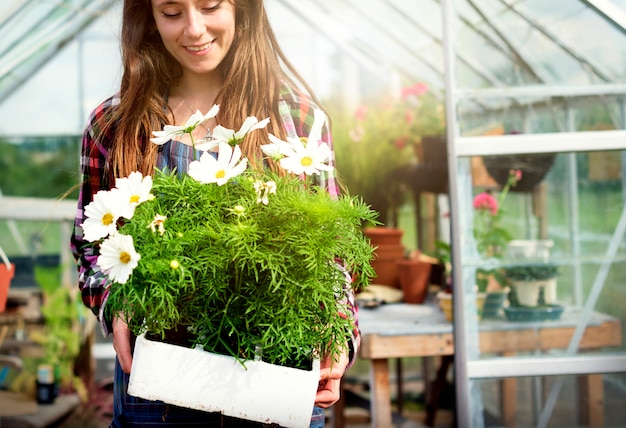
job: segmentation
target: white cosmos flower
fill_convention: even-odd
[[[102,243],[100,249],[100,255],[98,256],[97,263],[103,271],[107,271],[108,276],[113,281],[125,285],[141,257],[135,250],[132,236],[117,234],[113,234]]]
[[[293,151],[290,143],[281,140],[269,133],[270,144],[261,145],[261,149],[264,154],[273,159],[278,161],[284,157],[288,153],[292,153]]]
[[[164,223],[167,218],[168,217],[158,214],[156,214],[153,221],[147,226],[146,227],[150,228],[153,233],[155,233],[158,229],[158,231],[162,236],[165,232],[165,230]]]
[[[265,205],[269,205],[269,194],[276,194],[276,182],[272,181],[263,182],[263,181],[258,180],[254,182],[254,186],[257,196],[257,203],[262,203]]]
[[[199,161],[194,161],[189,164],[188,175],[203,184],[214,183],[221,185],[225,184],[229,179],[239,175],[244,172],[247,166],[247,158],[241,158],[241,150],[238,144],[233,148],[227,143],[223,142],[219,144],[219,151],[216,160],[213,155],[207,152],[203,153]]]
[[[114,189],[110,191],[102,190],[96,193],[92,201],[85,208],[85,220],[81,225],[83,231],[84,237],[87,241],[94,242],[116,232],[117,222],[123,212],[123,208],[124,204],[120,193],[118,189]]]
[[[124,205],[122,216],[128,219],[132,218],[135,209],[137,205],[148,200],[154,199],[154,195],[150,194],[152,187],[153,181],[151,176],[144,177],[140,172],[136,171],[131,173],[128,177],[120,178],[116,179],[116,187],[120,192],[120,197]]]
[[[154,138],[150,140],[155,144],[160,145],[164,144],[176,136],[185,134],[186,133],[190,133],[199,125],[216,116],[219,110],[219,105],[215,105],[204,115],[198,110],[193,114],[191,115],[183,126],[165,125],[162,131],[153,131]]]
[[[218,148],[220,143],[227,143],[232,146],[239,144],[248,133],[254,130],[266,127],[270,120],[269,118],[259,121],[254,115],[246,118],[239,131],[236,132],[232,130],[219,125],[214,128],[210,139],[201,141],[196,144],[196,148],[199,150],[208,151],[214,151]]]
[[[308,175],[319,174],[321,170],[330,171],[334,168],[326,163],[331,159],[331,151],[329,147],[325,142],[321,142],[321,131],[325,121],[325,114],[320,110],[316,109],[314,113],[314,122],[305,144],[300,138],[287,138],[286,142],[279,139],[271,134],[269,134],[269,140],[279,148],[274,150],[284,151],[284,157],[280,158],[279,162],[282,168],[296,175],[304,174]],[[286,143],[290,147],[285,147]]]

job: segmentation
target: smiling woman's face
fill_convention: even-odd
[[[205,74],[214,72],[227,54],[233,42],[235,34],[235,8],[231,1],[223,0],[151,0],[153,16],[159,33],[167,50],[181,65],[184,73]]]

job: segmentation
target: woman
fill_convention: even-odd
[[[73,250],[78,263],[79,281],[84,303],[97,315],[105,334],[113,333],[113,344],[117,354],[113,426],[202,426],[213,423],[234,426],[254,425],[220,416],[138,399],[127,395],[126,388],[132,361],[132,337],[126,324],[120,318],[105,316],[108,281],[96,265],[97,249],[85,243],[80,225],[84,222],[84,208],[99,190],[111,188],[116,177],[123,177],[136,170],[152,175],[154,168],[175,167],[184,172],[195,154],[189,136],[158,146],[148,141],[153,131],[162,129],[164,124],[181,125],[195,111],[207,112],[215,104],[221,105],[215,121],[205,123],[194,130],[194,141],[204,139],[217,123],[231,129],[237,129],[247,116],[270,117],[267,131],[281,138],[307,136],[313,120],[313,109],[319,108],[309,88],[289,63],[278,46],[261,0],[124,0],[121,44],[124,70],[119,93],[99,105],[92,114],[84,135],[81,160],[83,179],[72,242]],[[344,352],[332,365],[329,357],[323,363],[311,426],[324,426],[323,410],[338,401],[340,378],[354,360],[359,341],[357,325]],[[242,145],[243,153],[255,167],[278,168],[274,163],[262,160],[260,145],[267,143],[266,133],[250,133]],[[332,195],[338,194],[335,178],[329,173],[322,173],[319,183]],[[323,138],[330,146],[330,136],[326,128]],[[299,92],[296,82],[306,89],[309,95]],[[347,298],[352,301],[352,291],[347,291]],[[352,304],[355,318],[357,308]]]

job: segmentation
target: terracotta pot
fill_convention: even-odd
[[[402,259],[397,261],[399,280],[400,286],[403,292],[403,298],[404,302],[414,304],[420,304],[424,302],[427,294],[432,264],[415,258],[410,259]]]
[[[370,228],[365,228],[363,232],[366,237],[369,238],[372,246],[377,247],[391,245],[396,246],[401,244],[401,239],[403,234],[403,230],[399,229],[382,227],[372,227]]]
[[[10,268],[8,268],[6,264],[0,262],[0,313],[5,311],[8,297],[8,292],[10,287],[11,281],[14,276],[15,272],[15,265],[12,263],[10,263]]]
[[[387,228],[383,227],[365,228],[364,233],[370,240],[371,245],[376,248],[375,253],[375,259],[370,263],[377,274],[373,281],[377,284],[400,288],[397,261],[404,257],[405,248],[401,245],[401,240],[403,233],[402,229]]]

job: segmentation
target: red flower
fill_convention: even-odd
[[[411,124],[414,122],[414,116],[412,111],[410,110],[406,110],[405,113],[405,119],[406,123],[410,125]]]
[[[397,138],[394,143],[396,148],[400,150],[406,147],[408,138],[407,136],[402,136],[398,138]]]
[[[473,207],[478,210],[482,210],[489,211],[492,216],[495,216],[498,212],[498,203],[496,199],[490,194],[486,192],[484,192],[477,195],[474,199],[473,203]]]

